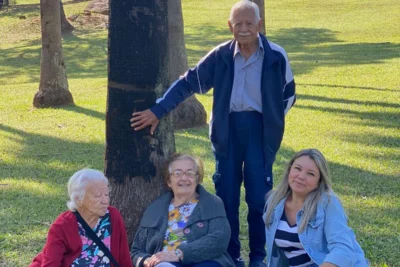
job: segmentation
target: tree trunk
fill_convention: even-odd
[[[62,49],[62,45],[60,19],[60,1],[46,0],[40,0],[41,14],[42,41],[41,60],[41,69],[39,89],[34,97],[33,104],[36,107],[46,107],[70,104],[73,104],[73,98],[68,89],[68,84]]]
[[[168,12],[169,16],[168,24],[169,26],[169,53],[170,57],[169,66],[170,70],[169,79],[169,83],[171,84],[187,71],[188,67],[184,36],[184,25],[181,4],[181,0],[169,0]],[[175,109],[172,112],[173,121],[175,130],[189,128],[206,124],[207,114],[202,104],[198,101],[194,95],[193,95],[181,104]]]
[[[60,1],[60,10],[61,26],[61,30],[62,34],[67,34],[71,33],[74,29],[74,28],[69,22],[66,17],[62,1]]]
[[[173,131],[170,116],[163,118],[153,136],[149,135],[149,127],[136,133],[130,126],[130,119],[133,112],[147,109],[154,105],[156,98],[161,96],[168,85],[169,80],[168,67],[168,5],[169,1],[161,0],[110,0],[109,32],[109,54],[108,95],[106,117],[106,140],[105,173],[110,180],[111,198],[111,204],[117,207],[121,212],[124,218],[128,233],[129,244],[131,243],[145,208],[156,198],[161,194],[165,187],[160,171],[160,167],[167,157],[175,151],[175,145]]]
[[[261,32],[264,34],[266,33],[265,24],[265,5],[264,0],[253,0],[253,2],[257,4],[259,8],[260,12],[260,16],[263,21],[262,22],[262,28]]]

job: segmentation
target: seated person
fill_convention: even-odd
[[[268,194],[266,209],[264,216],[266,224],[267,260],[267,267],[289,266],[330,267],[336,266],[345,267],[358,267],[369,266],[363,251],[355,238],[353,230],[348,226],[345,212],[340,201],[331,189],[331,181],[329,176],[327,162],[321,152],[315,149],[307,149],[299,152],[291,159],[286,169],[283,179],[276,189]]]
[[[119,211],[109,205],[109,194],[108,181],[102,172],[90,169],[84,169],[77,172],[69,179],[68,186],[68,192],[70,200],[67,204],[69,210],[58,216],[55,221],[50,227],[46,243],[42,251],[34,259],[29,267],[52,267],[59,266],[64,267],[93,266],[116,267],[115,260],[120,267],[132,267],[132,264],[129,253],[129,247],[124,223]],[[104,247],[98,242],[94,242],[92,238],[93,234],[96,235]]]
[[[227,249],[230,237],[230,229],[222,201],[216,196],[209,193],[200,184],[204,177],[203,164],[200,160],[188,155],[175,154],[165,164],[163,174],[166,183],[171,190],[154,201],[146,210],[142,218],[131,249],[131,256],[136,267],[149,267],[189,266],[204,267],[233,266],[233,262],[227,253]]]

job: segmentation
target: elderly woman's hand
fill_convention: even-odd
[[[162,262],[178,262],[179,260],[178,256],[176,255],[174,251],[170,251],[166,252],[164,250],[153,255],[149,258],[145,260],[144,265],[146,267],[153,267]]]

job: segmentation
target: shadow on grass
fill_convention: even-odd
[[[323,28],[292,28],[288,29],[283,29],[274,32],[269,36],[270,40],[284,47],[290,55],[289,58],[292,63],[295,75],[310,73],[314,68],[323,66],[334,67],[346,65],[375,64],[384,62],[386,60],[400,57],[400,45],[388,42],[382,43],[346,43],[336,38],[336,32]]]
[[[308,28],[280,29],[268,36],[271,40],[283,46],[287,51],[295,74],[299,75],[312,72],[315,68],[323,66],[334,67],[346,65],[375,64],[380,63],[386,60],[399,57],[400,45],[389,43],[344,43],[336,38],[336,33],[328,29]],[[100,31],[78,30],[73,34],[64,36],[63,47],[64,57],[66,62],[68,78],[98,78],[107,76],[107,35],[105,30]],[[0,54],[4,55],[0,59],[0,65],[4,67],[4,77],[13,78],[23,74],[29,77],[31,82],[38,82],[40,71],[40,58],[41,42],[37,40],[26,42],[21,46],[5,49],[0,49]],[[185,34],[186,47],[198,47],[198,49],[187,48],[187,52],[190,66],[194,65],[216,45],[233,38],[228,29],[224,29],[213,25],[204,25],[190,29],[198,34]],[[0,82],[4,84],[8,81],[4,80]]]
[[[17,159],[15,164],[0,162],[0,178],[18,177],[18,179],[27,179],[38,182],[44,182],[56,185],[62,180],[69,177],[77,170],[84,167],[90,167],[102,170],[104,167],[104,144],[94,143],[76,142],[59,138],[26,132],[6,125],[0,124],[0,131],[12,134],[12,137],[6,137],[12,142],[16,142],[21,144],[22,149],[13,153]]]
[[[298,98],[302,100],[307,100],[323,102],[354,105],[365,106],[378,106],[384,108],[392,108],[399,109],[400,111],[400,104],[381,102],[371,101],[367,101],[353,100],[342,98],[331,98],[320,96],[309,95],[301,94],[297,94]]]
[[[355,231],[358,241],[362,247],[366,255],[367,259],[373,259],[374,261],[372,266],[397,266],[400,261],[400,254],[395,251],[399,241],[397,236],[393,233],[393,229],[399,228],[397,223],[400,219],[400,207],[372,207],[368,205],[365,207],[360,205],[356,207],[345,207],[349,217],[349,224]],[[376,263],[385,263],[385,265],[379,265]]]
[[[0,131],[12,134],[14,142],[20,142],[23,148],[15,154],[18,159],[16,164],[0,162],[0,178],[16,177],[21,180],[45,183],[63,190],[68,177],[79,168],[87,166],[102,169],[104,148],[102,144],[75,142],[37,134],[27,133],[16,128],[0,124]],[[382,175],[341,164],[331,162],[330,166],[335,191],[341,195],[359,198],[364,197],[397,197],[400,189],[395,177],[387,175]],[[17,212],[6,212],[7,218],[0,216],[0,220],[7,220],[7,225],[18,221],[23,213],[22,209],[27,208],[31,214],[30,225],[37,225],[43,214],[51,214],[54,218],[64,207],[65,201],[64,196],[52,195],[38,195],[26,189],[8,192],[14,201],[9,201],[4,205],[9,205],[8,210]],[[208,137],[208,127],[200,127],[184,131],[178,131],[176,135],[178,151],[194,154],[205,160],[214,162]],[[295,152],[291,149],[282,146],[278,154],[274,169],[275,173],[275,185],[279,182],[286,164]],[[389,221],[395,220],[397,215],[391,213],[386,216]],[[245,227],[243,227],[241,238],[245,242],[247,238]],[[374,238],[378,240],[387,239],[386,235],[377,234]],[[363,242],[372,242],[367,232]],[[373,216],[371,220],[371,224],[380,219]],[[40,151],[52,151],[48,154],[40,154]],[[54,166],[52,162],[59,162],[60,166]],[[351,210],[355,215],[361,211]],[[369,248],[368,253],[377,254]],[[241,210],[243,214],[246,210],[242,205]],[[37,208],[46,207],[44,212]],[[212,174],[214,170],[212,169],[206,172]],[[390,243],[395,240],[393,238],[389,238]],[[89,112],[84,108],[82,113]],[[377,143],[385,141],[377,139]],[[213,187],[211,182],[208,187]],[[211,179],[210,175],[205,179]],[[243,215],[241,220],[245,221]],[[382,248],[383,244],[377,246]],[[244,251],[248,247],[244,246]]]
[[[102,78],[107,77],[107,36],[105,31],[99,31],[77,30],[75,34],[71,34],[63,36],[63,50],[64,58],[67,70],[67,77],[72,79],[77,78],[81,79],[88,78]],[[40,64],[41,44],[40,40],[23,41],[22,44],[11,48],[4,49],[0,49],[0,65],[2,68],[2,77],[7,77],[7,79],[0,79],[0,85],[6,85],[10,79],[21,77],[21,74],[29,78],[23,82],[39,82],[40,74]]]
[[[395,112],[371,111],[373,112],[352,110],[337,108],[326,107],[322,106],[310,105],[297,104],[301,102],[296,103],[296,108],[306,109],[314,111],[317,110],[337,114],[341,114],[346,117],[353,118],[357,118],[362,122],[359,124],[367,125],[375,127],[380,127],[397,129],[400,128],[400,122],[398,119],[398,114]],[[298,98],[301,99],[301,97]]]
[[[0,11],[0,19],[9,17],[10,18],[17,18],[21,16],[29,17],[38,16],[39,13],[40,15],[40,4],[25,4],[23,5],[11,5],[7,7],[3,7]]]
[[[398,241],[396,236],[386,234],[393,229],[388,224],[394,225],[399,217],[400,211],[400,207],[389,208],[371,207],[360,204],[360,207],[354,207],[353,202],[349,203],[345,202],[344,206],[350,218],[350,225],[354,227],[359,241],[361,245],[364,249],[368,257],[373,258],[376,264],[377,259],[392,265],[397,261],[396,257],[389,257],[390,253],[383,253],[379,251],[385,251],[389,244],[396,244]],[[396,182],[398,178],[388,175],[384,175],[376,173],[334,162],[329,162],[329,165],[331,173],[335,192],[344,197],[352,199],[357,199],[357,203],[361,202],[365,199],[373,198],[382,199],[385,201],[397,200],[399,198],[400,184]],[[211,160],[214,165],[214,159],[210,149],[210,143],[208,139],[208,127],[203,127],[184,131],[175,132],[177,148],[181,152],[194,154],[203,159]],[[294,150],[283,146],[279,151],[274,166],[274,173],[275,187],[280,181],[287,163],[294,154]],[[242,198],[239,215],[241,223],[240,230],[240,239],[242,243],[242,254],[246,256],[249,252],[248,243],[247,225],[246,221],[247,213],[247,208],[244,202],[244,190],[242,187]],[[210,179],[215,169],[206,169],[206,175],[205,179],[208,189],[213,192],[213,184]],[[364,225],[369,225],[370,230],[364,230]],[[376,143],[387,141],[378,139],[377,138]],[[361,155],[361,157],[365,156],[368,161],[368,155]],[[382,203],[378,199],[375,203]],[[324,148],[317,148],[322,151]],[[377,229],[381,230],[379,233]]]
[[[336,192],[342,195],[357,196],[379,196],[383,194],[387,194],[393,196],[397,196],[400,191],[400,184],[395,182],[397,177],[388,175],[384,175],[367,171],[357,168],[341,164],[329,162],[332,175],[333,185]],[[199,127],[199,128],[175,132],[176,140],[176,144],[179,152],[194,154],[204,159],[211,160],[214,164],[214,159],[210,148],[211,144],[208,138],[208,127]],[[282,146],[278,153],[274,166],[274,174],[275,186],[280,181],[287,163],[293,155],[297,152]],[[387,141],[396,143],[390,147],[396,147],[400,140],[394,139],[379,138],[374,138],[374,145],[382,147],[387,146]],[[207,171],[212,174],[215,169]],[[317,148],[322,151],[324,148]]]
[[[27,17],[36,16],[40,13],[40,3],[34,4],[14,4],[12,0],[10,1],[10,5],[1,9],[0,10],[0,19],[3,17],[18,17],[19,15],[23,15]],[[62,1],[64,6],[84,2],[90,2],[87,0],[74,0],[70,1]]]
[[[369,133],[361,134],[351,134],[339,135],[339,138],[343,140],[343,141],[350,142],[358,144],[362,144],[368,146],[379,148],[400,148],[400,139],[395,137],[378,135],[373,133],[367,132]],[[392,160],[396,159],[395,155],[386,155],[388,156],[392,156]],[[400,155],[397,155],[397,160],[400,160]]]
[[[375,64],[384,62],[386,60],[400,57],[400,45],[391,43],[345,43],[336,37],[336,32],[323,28],[291,28],[275,31],[267,36],[269,40],[282,46],[289,54],[289,59],[295,74],[296,75],[311,73],[315,68],[324,66],[333,67],[346,65]],[[190,66],[194,65],[205,55],[209,52],[210,45],[214,46],[225,41],[232,39],[232,36],[228,29],[222,29],[213,25],[202,25],[201,28],[191,28],[192,31],[199,32],[199,34],[186,34],[185,37],[186,44],[190,46],[197,46],[203,48],[198,50],[193,50],[187,49],[188,53]]]
[[[101,112],[94,110],[89,109],[81,106],[61,106],[63,107],[58,107],[58,109],[62,109],[68,111],[74,112],[75,113],[84,114],[84,115],[99,119],[104,121],[106,116],[105,112]]]
[[[381,88],[362,86],[349,86],[343,85],[325,84],[315,84],[297,83],[296,81],[296,85],[318,87],[326,87],[330,88],[347,89],[360,90],[377,91],[381,91],[398,92],[398,90],[394,89],[385,88]]]

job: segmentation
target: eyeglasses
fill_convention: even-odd
[[[175,170],[173,171],[169,174],[175,177],[176,178],[180,178],[184,176],[182,175],[185,175],[190,178],[195,178],[197,176],[197,172],[196,172],[192,170],[183,171],[181,170]]]

